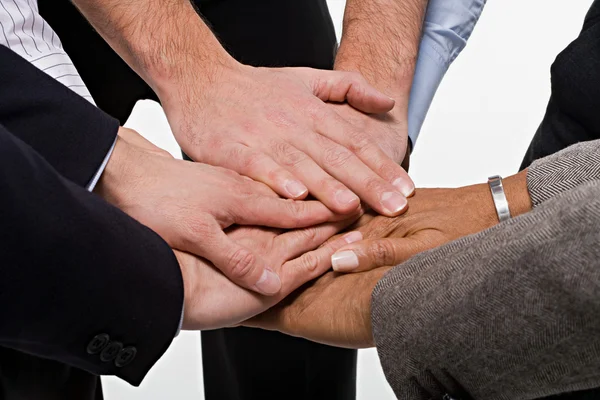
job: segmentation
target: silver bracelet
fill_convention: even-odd
[[[497,213],[499,221],[502,222],[507,220],[511,218],[510,210],[506,196],[504,190],[502,182],[502,178],[499,176],[493,176],[488,178],[488,182]]]

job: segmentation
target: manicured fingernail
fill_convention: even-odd
[[[415,188],[414,187],[413,183],[402,178],[398,178],[391,184],[394,186],[406,197],[409,197],[413,193]]]
[[[351,203],[360,201],[358,197],[352,192],[348,190],[341,190],[337,191],[335,196],[338,203],[345,205]]]
[[[351,271],[355,269],[359,266],[359,262],[357,256],[353,251],[349,250],[345,250],[335,254],[331,256],[332,266],[335,272],[347,272]]]
[[[348,244],[363,240],[363,236],[362,233],[357,231],[352,231],[354,232],[347,233],[347,234],[343,236],[343,238]]]
[[[406,198],[399,193],[393,192],[384,192],[381,198],[381,204],[390,214],[394,215],[398,213],[406,207],[407,203]]]
[[[301,182],[293,180],[287,180],[284,186],[286,190],[292,197],[296,198],[301,196],[307,192],[308,190]]]
[[[281,282],[279,276],[273,272],[267,269],[265,269],[259,281],[255,284],[255,288],[260,292],[269,295],[275,294],[280,291],[281,287]]]

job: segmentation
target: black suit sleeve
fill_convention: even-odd
[[[134,385],[139,384],[147,372],[169,346],[178,328],[183,304],[183,282],[178,262],[168,245],[156,234],[98,197],[61,176],[36,152],[0,125],[0,250],[0,346],[61,362],[97,374],[116,375]],[[137,354],[129,364],[119,368],[115,359],[101,361],[102,340],[89,348],[90,341],[99,334],[108,334],[113,347],[134,347]],[[112,358],[110,352],[103,358]]]
[[[60,174],[81,186],[86,186],[97,171],[115,140],[119,125],[118,121],[109,116],[75,93],[34,66],[5,46],[0,45],[0,81],[2,85],[0,92],[0,123],[14,135],[30,146],[47,160]]]

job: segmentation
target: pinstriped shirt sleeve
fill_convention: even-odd
[[[430,0],[425,17],[422,40],[420,45],[418,58],[412,87],[408,113],[408,121],[409,137],[414,147],[422,126],[437,89],[449,67],[464,48],[482,12],[487,0]]]
[[[91,95],[71,60],[64,50],[60,40],[54,31],[39,14],[37,0],[0,0],[0,44],[9,48],[41,70],[66,86],[95,105]],[[114,143],[97,172],[87,186],[88,191],[93,190],[106,166],[114,149]]]

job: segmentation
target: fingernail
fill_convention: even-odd
[[[357,256],[353,251],[349,250],[345,250],[335,254],[331,256],[332,266],[335,272],[347,272],[351,271],[355,269],[359,266],[359,262]]]
[[[338,190],[335,196],[337,201],[341,204],[345,205],[354,202],[360,201],[358,197],[352,192],[348,190]]]
[[[362,233],[357,231],[352,231],[354,232],[347,233],[347,234],[343,236],[343,239],[349,244],[359,241],[360,241],[364,238],[363,237]]]
[[[398,178],[391,184],[394,186],[406,197],[409,197],[413,193],[415,188],[414,187],[413,183],[402,178]]]
[[[407,201],[405,197],[398,193],[394,192],[384,192],[381,198],[381,203],[386,210],[391,214],[394,215],[398,213],[406,207]]]
[[[281,287],[281,282],[279,276],[273,272],[267,269],[265,269],[259,281],[255,284],[255,288],[260,292],[269,295],[275,294],[280,291]]]
[[[293,197],[299,197],[306,193],[308,190],[301,182],[293,180],[287,180],[284,186],[287,192]]]

